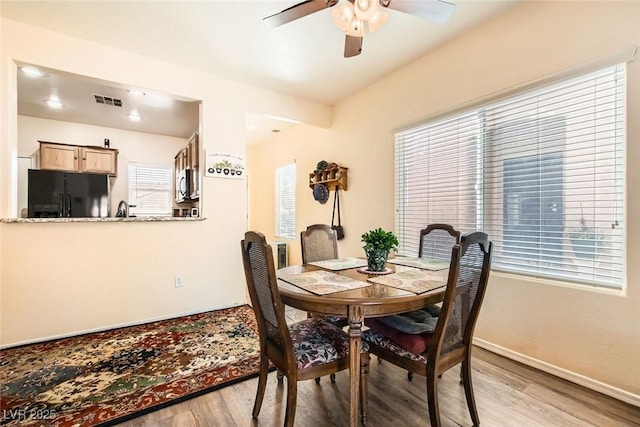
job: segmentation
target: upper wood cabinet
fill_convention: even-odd
[[[67,171],[77,171],[79,168],[79,164],[78,147],[40,142],[40,148],[37,157],[39,163],[38,167],[41,169],[47,169]]]
[[[114,176],[117,175],[117,157],[118,151],[109,149],[85,147],[79,148],[80,171],[90,173],[107,173]]]
[[[98,147],[81,146],[39,141],[40,147],[36,157],[36,165],[41,169],[68,171],[91,173],[102,173],[117,177],[117,162],[118,150]]]

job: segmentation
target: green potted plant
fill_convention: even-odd
[[[371,271],[380,272],[385,270],[385,265],[390,251],[392,250],[397,251],[398,243],[397,237],[391,232],[386,231],[381,228],[377,228],[361,235],[361,240],[365,244],[363,247],[367,258],[368,270]]]

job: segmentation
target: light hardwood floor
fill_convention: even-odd
[[[481,425],[488,427],[527,427],[532,426],[565,427],[584,426],[607,427],[640,426],[640,409],[476,347],[473,362],[473,382]],[[258,379],[248,380],[131,420],[119,425],[127,427],[187,427],[282,426],[286,401],[286,385],[277,385],[275,371],[269,374],[265,397],[258,420],[253,420],[251,415]],[[368,427],[407,426],[430,426],[426,401],[426,384],[422,377],[417,376],[409,383],[405,371],[386,362],[379,363],[375,355],[371,361],[368,398],[369,406]],[[327,377],[318,385],[312,380],[298,383],[296,427],[348,426],[349,379],[347,370],[337,374],[336,383],[332,385]],[[459,368],[453,368],[444,374],[438,385],[442,427],[472,426],[462,388],[459,382]],[[290,312],[290,318],[295,319],[298,313]]]

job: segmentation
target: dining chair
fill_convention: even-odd
[[[287,379],[287,399],[284,426],[294,426],[297,395],[297,382],[337,372],[349,368],[349,336],[339,328],[321,318],[308,318],[290,325],[286,323],[284,306],[281,300],[278,288],[271,248],[261,232],[248,231],[241,243],[245,275],[252,305],[255,312],[258,326],[260,347],[260,363],[258,387],[252,414],[253,418],[258,418],[264,396],[270,360]],[[367,400],[367,377],[369,362],[368,346],[364,342],[361,348],[361,370],[360,402],[362,422],[366,424]],[[278,383],[283,383],[279,377]]]
[[[450,266],[447,285],[440,315],[426,351],[420,354],[416,354],[402,348],[394,341],[372,330],[365,331],[362,338],[370,345],[370,352],[378,357],[426,378],[429,415],[432,427],[440,427],[437,387],[437,377],[454,366],[461,364],[461,375],[468,407],[474,426],[478,426],[480,422],[473,392],[471,373],[472,336],[485,293],[490,269],[492,246],[486,233],[474,232],[462,236],[459,244],[454,245],[450,258]]]
[[[331,226],[324,224],[315,224],[307,227],[308,228],[300,233],[300,238],[303,264],[310,262],[321,261],[338,258],[337,235]],[[312,313],[307,313],[308,317],[322,317],[326,320],[341,328],[347,326],[348,322],[346,318],[338,316],[323,316]],[[330,374],[330,382],[335,383],[335,374]],[[319,376],[315,382],[320,383]]]
[[[308,228],[300,233],[300,238],[302,253],[302,258],[303,264],[313,262],[339,258],[338,254],[337,239],[336,233],[329,225],[323,224],[316,224],[306,227]],[[348,324],[347,319],[339,316],[325,316],[325,319],[333,323],[339,327],[343,327]],[[308,317],[319,316],[316,314],[308,313]],[[331,379],[333,382],[334,378],[332,375]]]
[[[319,261],[338,258],[337,236],[334,230],[329,225],[323,224],[315,224],[307,227],[308,228],[300,233],[300,237],[302,253],[302,258],[303,264]]]
[[[378,333],[394,340],[407,350],[422,353],[426,348],[426,344],[429,340],[429,334],[433,332],[436,320],[440,312],[440,306],[435,304],[419,310],[385,317],[366,319],[365,324]],[[434,223],[429,225],[420,231],[418,257],[438,261],[449,263],[453,246],[460,241],[460,232],[450,225],[441,223]],[[410,324],[417,319],[424,323],[422,328],[428,332],[419,334],[415,333],[411,334],[404,333],[397,329],[399,325]],[[413,372],[408,371],[407,376],[410,382],[413,377]]]
[[[425,228],[420,231],[420,239],[418,257],[435,260],[449,262],[453,245],[459,242],[460,236],[460,231],[454,229],[454,227],[448,224],[430,224]]]

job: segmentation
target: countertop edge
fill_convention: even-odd
[[[0,223],[58,223],[93,222],[91,223],[104,222],[110,223],[119,222],[125,222],[130,223],[139,222],[194,222],[207,220],[203,217],[171,217],[149,216],[147,217],[135,217],[123,218],[119,217],[95,218],[4,218],[0,219]]]

